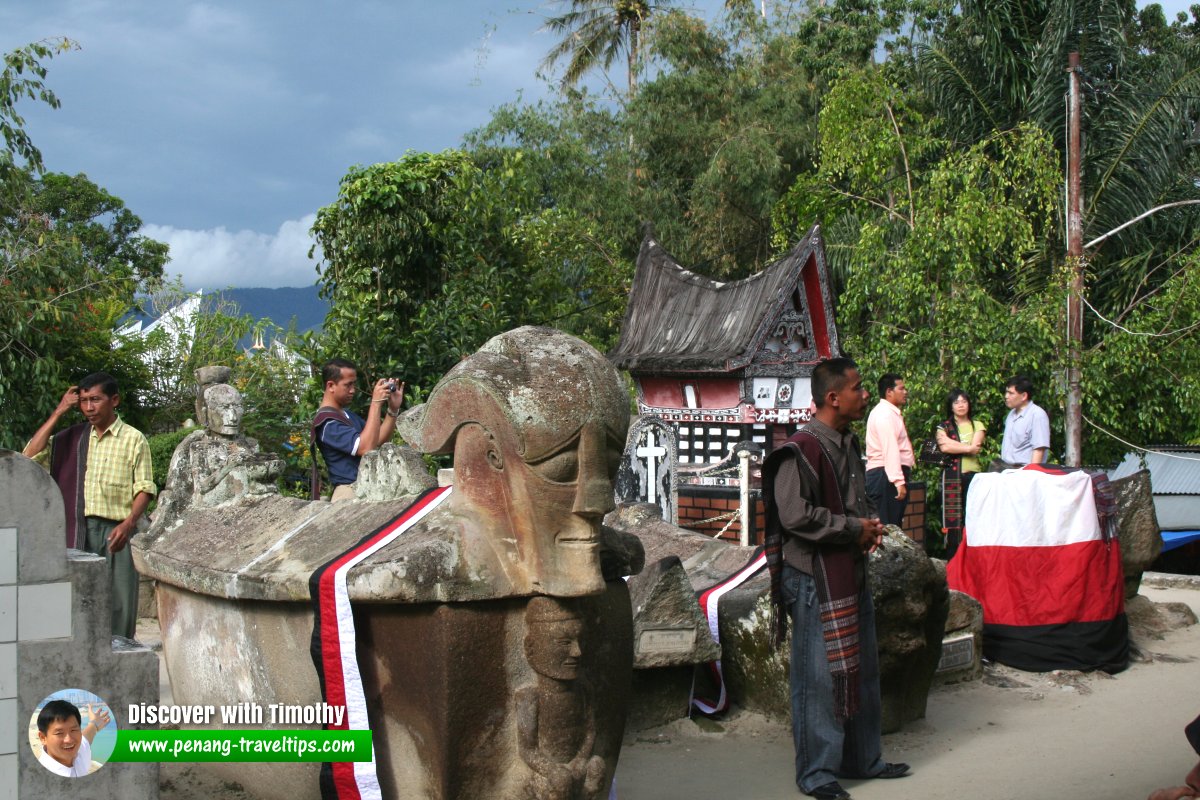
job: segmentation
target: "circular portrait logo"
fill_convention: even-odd
[[[112,754],[117,741],[117,724],[107,704],[95,694],[83,689],[64,689],[55,692],[42,700],[32,714],[29,727],[29,741],[35,757],[43,767],[62,777],[83,777],[100,768]]]

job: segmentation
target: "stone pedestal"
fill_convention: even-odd
[[[453,800],[522,798],[531,773],[518,751],[518,691],[535,683],[537,677],[523,654],[527,598],[513,598],[491,602],[359,605],[356,609],[358,650],[383,796]],[[314,617],[310,604],[228,600],[202,595],[159,583],[159,603],[164,651],[176,705],[230,705],[238,703],[312,705],[322,699],[308,648]],[[583,621],[579,685],[588,697],[596,737],[591,753],[606,762],[605,794],[615,769],[625,722],[632,667],[632,616],[625,582],[613,581],[602,596],[572,600]],[[259,800],[319,800],[318,764],[272,763],[212,764],[203,767],[228,781],[236,781]],[[221,728],[218,718],[205,728]],[[264,728],[288,728],[267,723]]]

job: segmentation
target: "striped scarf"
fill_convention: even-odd
[[[74,425],[54,435],[51,444],[50,473],[63,495],[66,527],[66,548],[83,549],[86,542],[86,527],[84,497],[84,479],[87,463],[91,426],[87,421]]]

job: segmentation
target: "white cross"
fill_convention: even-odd
[[[647,430],[646,435],[646,445],[637,447],[634,453],[639,457],[644,458],[647,465],[647,503],[656,503],[656,483],[657,479],[656,468],[658,458],[667,454],[667,450],[656,444],[653,430]]]

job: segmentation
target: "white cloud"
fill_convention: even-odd
[[[169,245],[171,259],[166,268],[168,275],[180,275],[186,289],[217,290],[230,287],[241,288],[266,288],[308,286],[316,282],[315,261],[307,257],[314,242],[309,232],[316,216],[311,214],[300,219],[283,222],[273,235],[247,230],[232,232],[223,227],[205,230],[191,230],[152,224],[144,225],[140,233]]]

